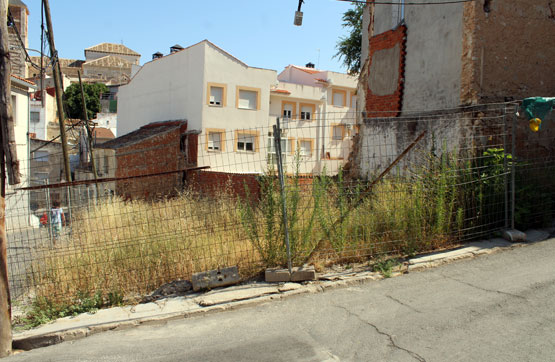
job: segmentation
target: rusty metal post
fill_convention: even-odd
[[[291,276],[292,270],[291,252],[290,243],[289,233],[288,226],[288,221],[286,201],[286,197],[284,177],[282,160],[281,147],[281,130],[280,126],[279,117],[276,117],[276,125],[273,126],[274,146],[276,153],[277,157],[278,173],[280,184],[281,195],[282,201],[282,208],[284,227],[286,249],[288,266],[289,273]]]

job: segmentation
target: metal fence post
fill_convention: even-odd
[[[505,220],[504,227],[506,230],[509,226],[509,192],[508,173],[507,150],[507,120],[506,116],[507,110],[506,106],[504,107],[503,124],[503,155],[504,157],[503,162],[504,184],[504,196]]]
[[[286,249],[288,265],[288,269],[290,274],[292,273],[292,266],[290,244],[288,226],[288,222],[286,202],[285,184],[284,180],[282,160],[281,147],[281,130],[280,126],[279,117],[276,117],[276,125],[273,126],[273,132],[275,147],[276,152],[277,156],[278,174],[280,182],[280,186],[282,202],[282,211],[283,215]]]
[[[46,208],[48,228],[49,236],[50,240],[53,241],[52,221],[51,210],[50,190],[48,187],[46,190]],[[48,184],[48,181],[46,179],[45,184]]]
[[[67,192],[67,196],[68,212],[68,216],[71,223],[72,218],[71,211],[71,193],[70,186],[68,186],[66,188]],[[66,221],[66,226],[67,224],[67,219]]]
[[[513,112],[512,117],[512,147],[511,154],[512,152],[511,173],[511,228],[515,230],[515,214],[516,184],[516,180],[515,176],[516,170],[516,131],[517,121],[516,116]]]

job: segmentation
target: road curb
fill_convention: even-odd
[[[271,286],[275,286],[275,292],[262,294],[248,299],[235,300],[207,306],[202,306],[198,303],[199,298],[205,298],[207,294],[190,298],[186,301],[197,303],[191,308],[169,313],[158,313],[154,312],[150,315],[101,323],[62,329],[45,333],[31,334],[33,330],[14,335],[13,344],[13,349],[27,350],[54,345],[66,341],[73,341],[106,331],[127,329],[142,325],[163,324],[173,320],[189,318],[253,306],[276,300],[289,298],[298,295],[318,293],[384,279],[384,276],[379,273],[365,270],[346,273],[320,276],[319,280],[302,284],[287,283],[273,284],[264,283],[242,286],[243,290],[247,288],[267,288]],[[425,270],[456,261],[467,259],[527,245],[527,243],[511,243],[501,239],[492,239],[480,242],[468,244],[462,247],[412,258],[393,270],[390,276],[395,277],[406,273]],[[230,287],[217,291],[213,291],[215,295],[219,292],[229,292]]]

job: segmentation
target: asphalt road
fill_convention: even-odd
[[[543,242],[377,282],[310,295],[305,295],[222,313],[95,335],[84,339],[26,352],[10,357],[4,361],[486,361],[555,361],[555,238]]]

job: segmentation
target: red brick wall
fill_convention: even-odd
[[[158,173],[177,170],[185,168],[185,157],[180,148],[181,137],[188,127],[184,125],[175,130],[152,137],[130,146],[117,149],[116,153],[117,163],[116,177],[124,177]],[[176,194],[183,186],[183,173],[172,174],[117,181],[116,192],[126,198],[149,198],[159,196],[170,196]]]
[[[193,171],[189,173],[187,178],[188,184],[193,190],[205,195],[214,196],[226,192],[245,198],[247,197],[250,199],[255,200],[259,198],[260,192],[260,185],[256,174],[241,174],[227,173],[208,171]],[[244,188],[246,184],[248,191]]]
[[[371,64],[373,55],[376,51],[393,48],[395,45],[400,44],[401,55],[400,53],[398,85],[396,90],[392,95],[374,95],[368,86],[366,90],[366,110],[369,117],[395,117],[399,115],[399,112],[390,112],[393,111],[400,111],[402,103],[405,61],[406,49],[405,45],[406,41],[407,26],[403,25],[397,28],[380,34],[370,38],[369,43],[369,67]]]

